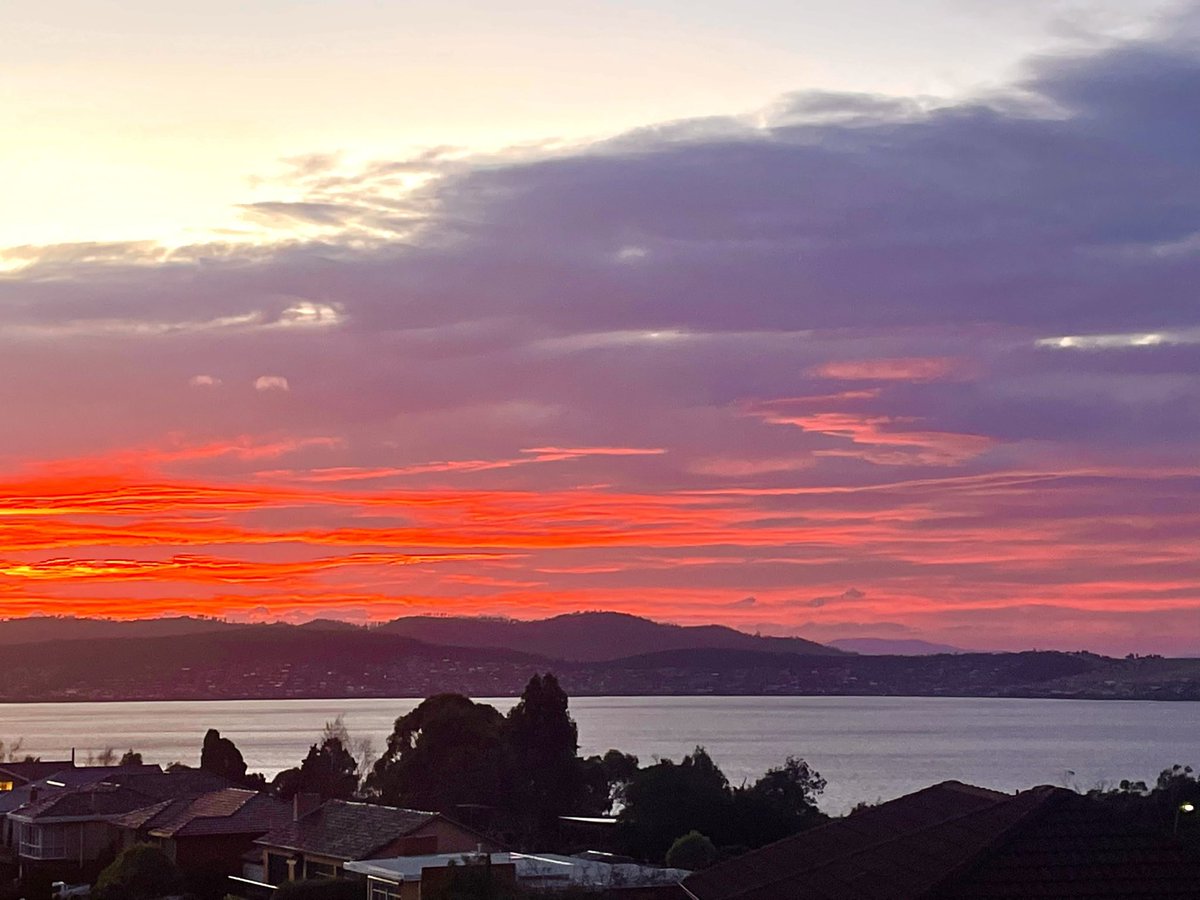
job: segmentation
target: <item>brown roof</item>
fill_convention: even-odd
[[[298,820],[289,822],[271,831],[257,842],[261,845],[315,854],[349,861],[369,858],[373,852],[439,818],[437,813],[331,799]]]
[[[913,896],[895,892],[900,886],[930,887],[934,882],[923,874],[929,868],[942,871],[963,861],[960,843],[971,834],[971,828],[962,822],[969,814],[993,807],[1008,795],[951,781],[936,785],[785,839],[688,877],[683,886],[699,900],[773,900],[779,898],[829,898]],[[907,856],[915,851],[922,866]]]
[[[1200,860],[1187,861],[1168,836],[1142,830],[1113,816],[1096,801],[1059,788],[1043,786],[1012,796],[948,781],[802,833],[687,877],[682,884],[697,900],[861,900],[919,898],[1149,896],[1200,896]],[[1170,893],[1177,884],[1188,885],[1183,894]]]
[[[196,797],[163,802],[122,816],[116,823],[121,826],[145,831],[156,837],[184,837],[221,834],[237,834],[259,836],[287,822],[291,817],[291,806],[273,798],[250,790],[228,788]]]
[[[204,772],[164,773],[156,766],[81,768],[56,773],[55,779],[38,781],[38,789],[43,792],[37,800],[32,800],[13,810],[8,814],[31,819],[68,818],[107,818],[129,814],[154,806],[162,807],[176,800],[188,800],[227,786],[227,780]]]
[[[1200,856],[1171,837],[1168,823],[1158,829],[1136,823],[1096,799],[1057,789],[1037,816],[1012,833],[990,853],[985,854],[933,896],[940,898],[1112,898],[1125,897],[1200,898]]]

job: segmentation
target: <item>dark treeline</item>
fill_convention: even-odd
[[[676,841],[696,832],[678,851],[691,861],[700,846],[727,853],[763,845],[826,820],[816,801],[826,782],[801,759],[790,757],[752,783],[733,786],[701,746],[679,760],[658,759],[644,766],[637,757],[614,748],[602,755],[580,757],[577,727],[568,710],[569,699],[553,674],[532,676],[516,705],[505,716],[492,706],[452,692],[434,695],[397,720],[381,755],[372,763],[368,746],[351,738],[341,720],[328,724],[299,766],[281,772],[270,784],[262,775],[250,773],[239,749],[213,729],[205,735],[199,767],[250,787],[268,791],[286,800],[301,792],[318,794],[325,799],[357,799],[442,813],[483,831],[516,850],[575,850],[599,840],[618,852],[646,861],[663,862]],[[561,817],[604,817],[615,814],[618,823],[602,832],[573,832]]]
[[[650,862],[674,862],[692,869],[745,849],[758,847],[828,820],[816,803],[826,782],[801,758],[791,756],[750,784],[732,785],[702,746],[677,761],[659,758],[645,765],[634,755],[612,748],[603,755],[579,756],[577,727],[569,712],[569,699],[553,674],[532,676],[518,702],[506,716],[492,706],[455,693],[435,694],[396,721],[381,755],[376,760],[367,741],[352,739],[340,718],[328,724],[298,766],[281,772],[269,783],[262,775],[251,773],[236,746],[213,729],[205,736],[200,768],[289,800],[300,792],[315,793],[326,799],[355,799],[440,812],[487,833],[514,849],[574,851],[601,841],[612,851]],[[1125,818],[1138,818],[1149,824],[1168,822],[1185,802],[1200,805],[1200,783],[1189,766],[1165,770],[1153,786],[1134,781],[1087,792]],[[576,832],[563,824],[563,817],[615,817],[616,825],[598,832]]]

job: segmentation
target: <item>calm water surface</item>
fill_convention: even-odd
[[[657,756],[677,759],[702,743],[734,784],[753,778],[791,754],[803,757],[829,781],[820,805],[831,813],[842,813],[858,801],[888,799],[948,778],[1009,791],[1044,783],[1085,787],[1126,778],[1152,778],[1171,763],[1200,764],[1200,703],[924,698],[770,697],[622,697],[571,699],[571,710],[579,726],[581,752],[591,755],[613,747],[637,754],[644,763]],[[140,750],[148,762],[197,764],[204,730],[214,726],[238,745],[252,770],[271,774],[299,763],[325,723],[342,713],[353,736],[370,736],[377,751],[383,748],[395,718],[414,708],[419,699],[0,704],[0,740],[23,739],[25,751],[50,758],[67,756],[74,745],[82,754],[108,747]],[[506,698],[487,701],[506,711],[516,701]]]

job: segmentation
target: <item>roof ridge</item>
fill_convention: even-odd
[[[1015,800],[1034,790],[1011,795],[995,792],[999,797],[991,804],[954,815],[904,833],[903,837],[913,837],[929,831],[961,820]],[[808,872],[815,872],[833,865],[847,858],[866,853],[895,841],[898,836],[875,841],[855,848],[847,853],[830,857],[808,868]],[[724,900],[731,900],[791,879],[793,877],[790,873],[765,881],[757,882],[725,897]],[[911,798],[934,788],[945,786],[951,782],[942,782],[909,795],[897,798],[875,808]],[[841,819],[816,827],[825,828],[838,824],[846,818]],[[793,835],[773,843],[781,843],[797,836]],[[810,829],[798,834],[806,834],[817,829]],[[981,792],[989,789],[979,788]],[[964,784],[959,781],[953,784]]]
[[[1064,803],[1068,797],[1079,796],[1067,789],[1050,785],[1038,785],[1016,794],[1011,800],[1031,797],[1038,801],[1033,803],[1006,826],[1000,829],[996,835],[968,859],[953,867],[928,888],[930,892],[937,891],[965,872],[983,863],[986,858],[993,856],[1005,846],[1019,827],[1045,814],[1050,804]]]

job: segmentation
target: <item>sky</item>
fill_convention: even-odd
[[[175,4],[14,1],[0,8],[0,615],[212,615],[240,620],[381,619],[424,613],[537,617],[593,608],[822,640],[861,636],[927,639],[969,648],[1200,654],[1200,6],[1194,3],[931,0],[482,3],[287,2]]]

